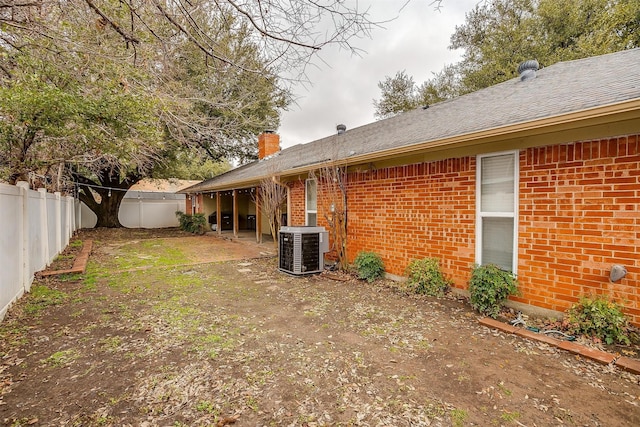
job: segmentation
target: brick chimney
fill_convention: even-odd
[[[264,158],[280,151],[280,136],[273,131],[269,130],[265,130],[258,138],[258,149],[259,151],[258,156],[260,160]]]

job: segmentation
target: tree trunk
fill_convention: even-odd
[[[124,180],[120,182],[120,174],[112,170],[105,170],[100,176],[99,184],[77,173],[72,174],[80,187],[79,198],[97,217],[96,227],[117,228],[123,227],[118,218],[120,206],[123,199],[128,189],[142,178],[138,175],[134,174],[128,174]],[[94,193],[99,194],[99,199],[94,198]]]
[[[125,194],[125,191],[116,191],[109,196],[103,197],[100,203],[96,205],[96,209],[92,209],[97,217],[96,227],[117,228],[123,227],[118,218],[120,205]]]

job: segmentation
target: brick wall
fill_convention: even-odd
[[[518,273],[521,295],[511,299],[524,303],[563,312],[583,295],[605,294],[622,303],[633,322],[640,325],[640,146],[639,138],[635,136],[526,149],[520,151]],[[475,260],[475,194],[476,160],[474,156],[440,161],[350,173],[348,187],[348,248],[350,261],[361,250],[375,251],[383,257],[386,272],[402,276],[411,258],[438,257],[446,275],[454,280],[454,286],[466,289],[471,267]],[[292,225],[304,225],[304,180],[291,184]],[[628,276],[615,284],[607,279],[613,263],[623,264],[628,269]],[[318,215],[319,225],[325,225],[320,209]]]
[[[305,226],[305,180],[299,180],[289,183],[290,190],[291,218],[289,222],[291,226]]]
[[[594,294],[608,295],[627,306],[626,312],[636,324],[640,324],[640,289],[638,260],[640,256],[640,156],[638,137],[634,136],[527,149],[520,154],[519,273],[522,295],[515,300],[546,308],[563,311],[583,295]],[[627,277],[613,284],[607,279],[613,263],[623,264],[628,270]]]
[[[464,287],[474,258],[475,232],[475,158],[468,157],[441,161],[388,168],[372,171],[350,174],[348,189],[348,253],[351,261],[360,250],[375,251],[383,257],[386,272],[402,276],[410,260],[428,257],[439,257],[445,274],[454,278],[456,287]]]
[[[280,151],[280,139],[279,135],[272,132],[265,132],[260,134],[258,138],[258,158],[262,159],[275,153]]]

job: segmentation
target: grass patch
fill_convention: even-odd
[[[12,427],[18,427],[29,426],[34,425],[38,423],[38,418],[24,417],[23,417],[19,419],[13,419],[11,424],[6,424]]]
[[[498,387],[502,392],[503,394],[507,396],[511,396],[512,395],[512,391],[505,387],[504,382],[500,381],[502,382],[498,383]]]
[[[70,349],[56,352],[51,355],[45,359],[42,359],[41,362],[53,368],[65,366],[76,360],[79,356],[76,350]]]
[[[14,347],[15,346],[19,346],[29,343],[26,335],[29,329],[29,327],[25,325],[18,322],[13,322],[5,320],[3,323],[0,323],[0,341],[8,346]],[[1,350],[0,352],[0,358],[5,355]]]
[[[112,337],[108,337],[101,340],[99,342],[101,349],[108,352],[117,352],[120,347],[122,343],[122,338],[118,336],[114,336]]]
[[[128,294],[133,293],[136,287],[137,282],[131,279],[133,274],[130,272],[121,272],[123,273],[114,274],[110,277],[107,284],[111,288],[120,292],[124,294]]]
[[[218,411],[213,403],[209,401],[199,401],[196,405],[196,410],[202,412],[204,412],[210,414],[214,414],[215,416],[219,416],[220,412]]]
[[[78,273],[64,273],[66,274],[61,274],[57,276],[57,280],[61,282],[77,282],[83,279],[83,275]]]
[[[116,264],[116,268],[123,270],[144,267],[149,267],[172,266],[188,263],[189,259],[181,250],[164,242],[160,242],[155,240],[147,240],[126,245],[120,248],[120,254],[113,259]]]
[[[229,339],[221,335],[211,333],[203,336],[197,335],[189,337],[193,343],[193,347],[196,352],[203,354],[207,354],[209,358],[214,359],[219,355],[220,351],[232,349],[234,348],[234,343],[232,339]]]
[[[275,373],[271,370],[264,369],[257,372],[247,375],[247,378],[250,383],[255,384],[262,386],[266,384],[268,380],[274,377]]]
[[[506,411],[501,414],[500,419],[503,421],[507,422],[511,422],[515,421],[520,417],[520,413],[516,411],[517,412],[510,412]]]
[[[50,288],[44,285],[36,285],[31,288],[28,301],[25,306],[25,313],[32,315],[38,315],[47,307],[61,304],[65,302],[67,295],[59,290]]]
[[[83,288],[88,291],[96,291],[100,282],[107,282],[114,274],[112,270],[96,263],[96,262],[90,259],[88,263],[86,272],[83,277]]]
[[[468,414],[465,410],[459,409],[454,409],[450,411],[451,422],[452,420],[452,425],[456,427],[462,427],[468,416]]]

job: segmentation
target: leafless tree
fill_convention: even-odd
[[[370,36],[371,30],[381,24],[369,20],[369,9],[363,10],[356,1],[332,0],[251,0],[247,1],[231,0],[120,0],[116,2],[105,0],[0,0],[0,23],[12,33],[20,32],[27,34],[49,37],[61,49],[75,50],[83,48],[78,40],[70,40],[64,32],[48,24],[43,17],[55,10],[62,12],[73,10],[76,14],[82,9],[88,27],[115,34],[135,57],[142,46],[151,42],[170,46],[172,40],[181,39],[189,42],[210,59],[262,74],[263,69],[254,69],[229,55],[224,45],[219,43],[221,35],[210,28],[209,22],[221,16],[235,16],[238,25],[247,25],[252,28],[251,37],[253,42],[259,45],[267,68],[291,76],[291,72],[297,70],[302,72],[313,56],[327,45],[336,45],[353,52],[359,51],[352,43],[353,39]],[[17,42],[13,37],[2,37],[4,43]]]
[[[278,231],[281,225],[282,209],[287,197],[287,186],[279,182],[275,174],[272,177],[263,179],[258,190],[254,196],[254,201],[260,206],[263,213],[268,219],[271,235],[277,249],[278,246]]]
[[[318,184],[318,201],[322,210],[324,218],[328,226],[331,239],[333,243],[333,250],[337,259],[338,267],[343,270],[348,267],[347,244],[347,164],[338,162],[333,162],[316,170],[311,173],[312,177],[316,179]]]

